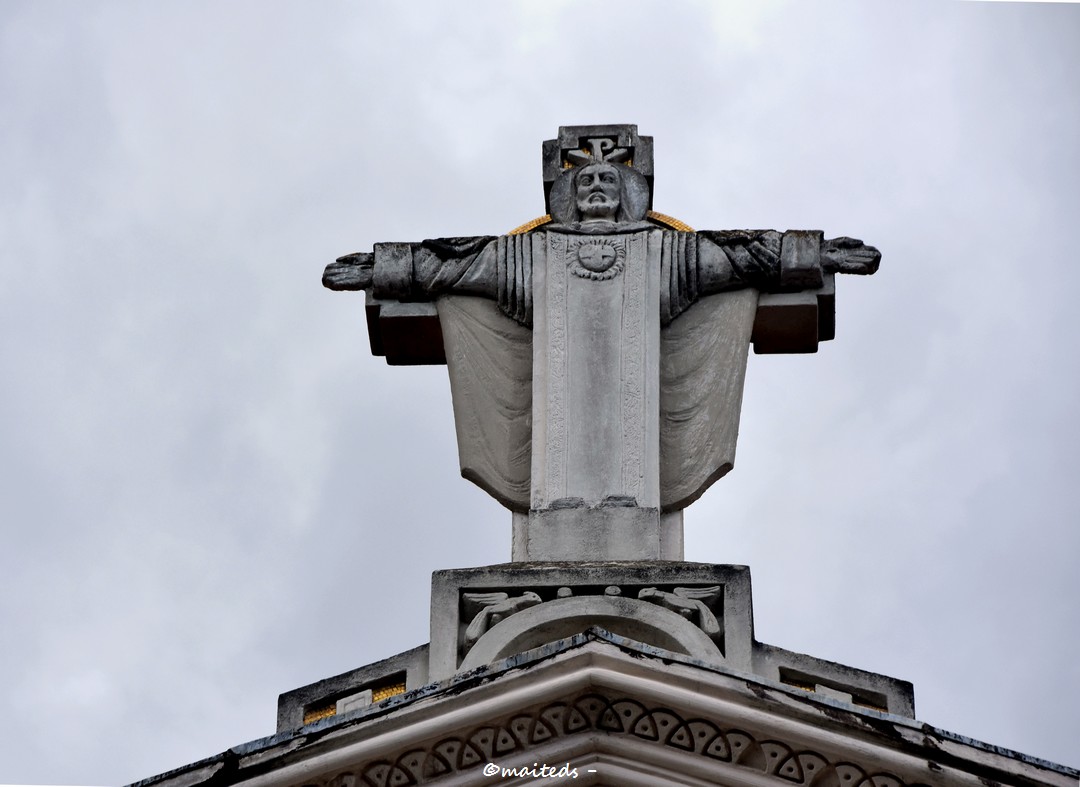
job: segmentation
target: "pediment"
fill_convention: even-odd
[[[550,648],[494,670],[481,669],[371,708],[230,750],[233,757],[199,776],[160,784],[241,784],[283,787],[402,787],[406,785],[523,785],[527,784],[741,786],[878,787],[1008,784],[1072,784],[1063,774],[1042,770],[1025,759],[944,734],[909,719],[871,711],[861,711],[761,680],[664,658],[654,649],[627,648],[592,634],[579,639],[569,647]],[[526,770],[503,776],[501,768]]]

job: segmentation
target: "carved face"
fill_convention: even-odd
[[[578,172],[575,180],[576,186],[576,202],[583,221],[615,221],[620,202],[621,175],[617,168],[610,164],[599,163],[586,165]]]

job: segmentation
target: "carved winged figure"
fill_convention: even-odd
[[[467,610],[479,608],[465,632],[465,646],[470,649],[486,631],[504,619],[517,612],[542,603],[540,596],[533,591],[527,591],[519,596],[511,597],[505,592],[477,593],[464,593],[463,597]]]
[[[722,589],[719,585],[705,588],[675,587],[671,593],[654,588],[644,588],[638,594],[639,599],[654,603],[673,611],[692,622],[696,617],[696,623],[709,638],[719,637],[721,630],[718,621],[707,603],[718,597]]]

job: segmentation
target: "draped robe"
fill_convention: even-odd
[[[733,466],[747,357],[760,291],[822,286],[822,275],[816,252],[822,234],[761,231],[687,233],[641,223],[614,225],[614,231],[590,232],[579,225],[547,226],[527,234],[492,237],[439,239],[416,244],[376,244],[373,295],[378,299],[435,301],[451,380],[462,473],[513,511],[523,513],[548,501],[536,499],[533,456],[534,271],[557,272],[571,283],[565,272],[602,284],[629,271],[590,271],[556,248],[638,241],[647,248],[647,269],[658,268],[659,415],[658,505],[665,512],[678,511],[691,503]],[[568,335],[559,340],[572,349],[576,336]],[[624,418],[633,416],[630,405],[621,404]],[[809,263],[807,249],[815,250]]]

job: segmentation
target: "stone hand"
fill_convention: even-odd
[[[848,237],[840,237],[824,241],[821,250],[821,260],[823,269],[828,272],[869,275],[875,273],[879,266],[881,254],[875,247],[865,245],[861,240]]]
[[[373,281],[374,253],[357,252],[340,257],[333,263],[326,266],[322,280],[324,286],[333,290],[363,290],[371,287]]]

